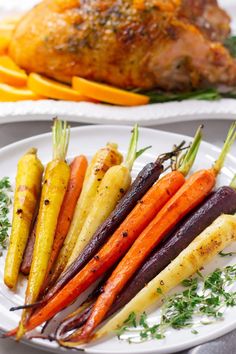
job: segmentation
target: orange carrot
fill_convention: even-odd
[[[97,279],[116,263],[127,251],[140,234],[147,226],[157,213],[185,182],[185,179],[182,173],[175,171],[165,176],[150,189],[143,198],[136,206],[108,241],[91,261],[60,291],[45,305],[33,314],[26,326],[27,330],[31,330],[49,319],[64,308],[70,304]]]
[[[214,187],[216,182],[216,178],[222,167],[228,151],[234,141],[236,136],[235,129],[236,124],[233,124],[230,130],[224,146],[222,152],[212,168],[208,170],[201,170],[193,174],[170,200],[164,206],[152,221],[136,240],[125,256],[120,262],[105,285],[103,291],[97,300],[87,321],[83,327],[76,331],[69,339],[71,341],[77,341],[86,342],[90,339],[93,332],[98,325],[102,322],[113,303],[121,291],[137,270],[143,263],[152,251],[175,226],[179,222],[191,211],[204,200]]]
[[[94,306],[91,314],[88,320],[82,329],[81,333],[77,332],[72,336],[73,340],[87,340],[95,328],[101,323],[117,296],[131,277],[151,252],[183,217],[201,203],[210,192],[214,186],[216,180],[214,170],[201,170],[192,175],[174,196],[167,203],[147,227],[140,235],[114,271],[106,284],[102,293],[98,298]]]
[[[46,275],[44,284],[42,290],[46,288],[48,281],[48,276],[52,268],[67,234],[72,220],[76,205],[76,204],[81,192],[86,171],[88,163],[86,157],[82,155],[75,157],[70,166],[70,177],[65,196],[63,201],[58,219],[57,229],[56,229],[52,251],[49,261]]]

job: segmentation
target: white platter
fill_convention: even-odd
[[[98,343],[86,347],[85,351],[92,354],[109,354],[138,353],[142,354],[159,352],[159,354],[168,353],[168,354],[194,346],[218,337],[236,328],[236,307],[226,311],[224,320],[211,325],[198,327],[199,335],[192,334],[190,329],[178,331],[174,330],[169,330],[165,340],[152,341],[140,344],[130,344],[120,341],[114,336],[106,339]],[[125,153],[130,135],[131,127],[125,126],[89,126],[72,129],[71,134],[71,139],[68,156],[71,157],[82,153],[90,157],[99,148],[109,141],[117,142],[121,151]],[[22,154],[32,146],[38,148],[39,156],[44,163],[48,162],[51,152],[51,134],[44,134],[38,136],[17,142],[0,150],[0,178],[6,175],[14,182],[17,161]],[[189,137],[179,135],[145,128],[140,128],[140,136],[139,147],[152,145],[152,149],[147,152],[137,160],[134,166],[133,173],[134,177],[145,163],[155,160],[158,154],[170,150],[174,143],[178,143],[184,139],[190,141]],[[23,303],[24,293],[25,281],[21,281],[16,293],[9,290],[3,285],[3,279],[4,257],[0,257],[0,328],[5,331],[14,328],[17,324],[19,320],[19,312],[8,312],[9,308]],[[213,145],[203,142],[200,149],[194,168],[210,167],[218,155],[219,149]],[[236,160],[233,156],[228,156],[226,163],[218,180],[218,185],[228,185],[236,170]],[[59,349],[55,343],[51,343],[45,340],[35,339],[32,341],[23,341],[28,344],[49,352],[63,352],[65,349]],[[230,257],[222,258],[217,256],[210,264],[205,267],[205,272],[208,273],[212,271],[217,267],[223,267],[236,261],[236,257]],[[159,312],[156,308],[150,315],[153,320],[158,321]],[[236,245],[234,244],[228,249],[231,251],[236,251]],[[236,290],[236,283],[233,289]]]
[[[155,104],[131,108],[88,103],[81,103],[60,101],[60,102],[49,100],[33,102],[29,101],[13,103],[0,103],[0,124],[11,122],[34,120],[50,120],[53,115],[63,117],[70,121],[79,122],[103,124],[131,124],[135,122],[145,126],[182,121],[208,119],[236,119],[236,100],[230,99],[224,99],[214,102],[189,100],[189,101]],[[37,0],[24,0],[26,1],[12,0],[6,1],[0,0],[0,18],[8,15],[22,13],[30,8],[39,1]],[[221,0],[219,2],[228,12],[232,17],[232,31],[236,33],[236,4],[234,0]]]

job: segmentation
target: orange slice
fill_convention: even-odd
[[[131,106],[144,105],[149,102],[149,97],[143,95],[130,92],[109,86],[104,84],[98,83],[91,81],[78,77],[73,77],[72,84],[73,88],[78,91],[85,96],[105,102],[118,105],[125,106]]]
[[[0,23],[0,54],[3,54],[7,52],[14,28],[15,28],[15,25],[7,23]]]
[[[49,98],[56,99],[75,101],[91,101],[90,99],[82,95],[76,91],[74,90],[69,86],[55,81],[47,78],[35,73],[31,73],[29,76],[28,81],[28,87],[34,92],[40,95],[42,95]]]
[[[16,88],[6,84],[0,83],[0,102],[12,102],[24,100],[37,100],[42,99],[42,97],[36,94],[27,88]]]
[[[0,82],[8,84],[14,86],[26,86],[27,82],[27,75],[24,70],[20,69],[9,56],[0,56]]]
[[[20,72],[25,73],[25,71],[18,66],[9,56],[5,55],[1,55],[0,58],[0,66],[2,66],[9,69]]]
[[[0,22],[0,27],[1,25],[2,24],[10,24],[15,25],[19,22],[22,17],[23,16],[16,15],[14,16],[7,16],[1,19]]]

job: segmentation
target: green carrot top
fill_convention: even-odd
[[[203,127],[201,124],[197,130],[192,143],[186,154],[181,158],[177,166],[178,171],[182,173],[185,177],[188,174],[195,160],[201,143],[202,137],[202,131]]]
[[[139,125],[135,124],[133,129],[129,145],[127,156],[125,161],[124,164],[129,170],[131,170],[133,166],[135,160],[144,153],[147,149],[151,148],[151,146],[146,147],[137,151],[137,146],[139,137],[139,133],[138,126]]]
[[[53,159],[55,160],[59,160],[63,161],[65,160],[68,148],[70,136],[70,127],[66,121],[62,121],[57,118],[55,119],[54,120],[54,124],[52,129],[53,143]]]
[[[235,174],[230,184],[230,187],[234,189],[235,191],[236,189],[236,174]]]
[[[221,152],[218,158],[214,164],[213,167],[213,169],[216,175],[218,175],[221,170],[223,166],[227,155],[230,149],[236,138],[236,122],[234,122],[230,127],[224,144]]]

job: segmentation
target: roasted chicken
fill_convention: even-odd
[[[204,86],[210,86],[218,84],[232,85],[236,83],[236,62],[222,43],[230,32],[230,18],[218,5],[216,0],[45,0],[25,15],[16,28],[10,47],[10,55],[19,65],[28,71],[33,71],[64,82],[71,82],[71,77],[75,75],[127,89],[132,88],[139,88],[148,89],[157,87],[166,90],[188,90]]]

